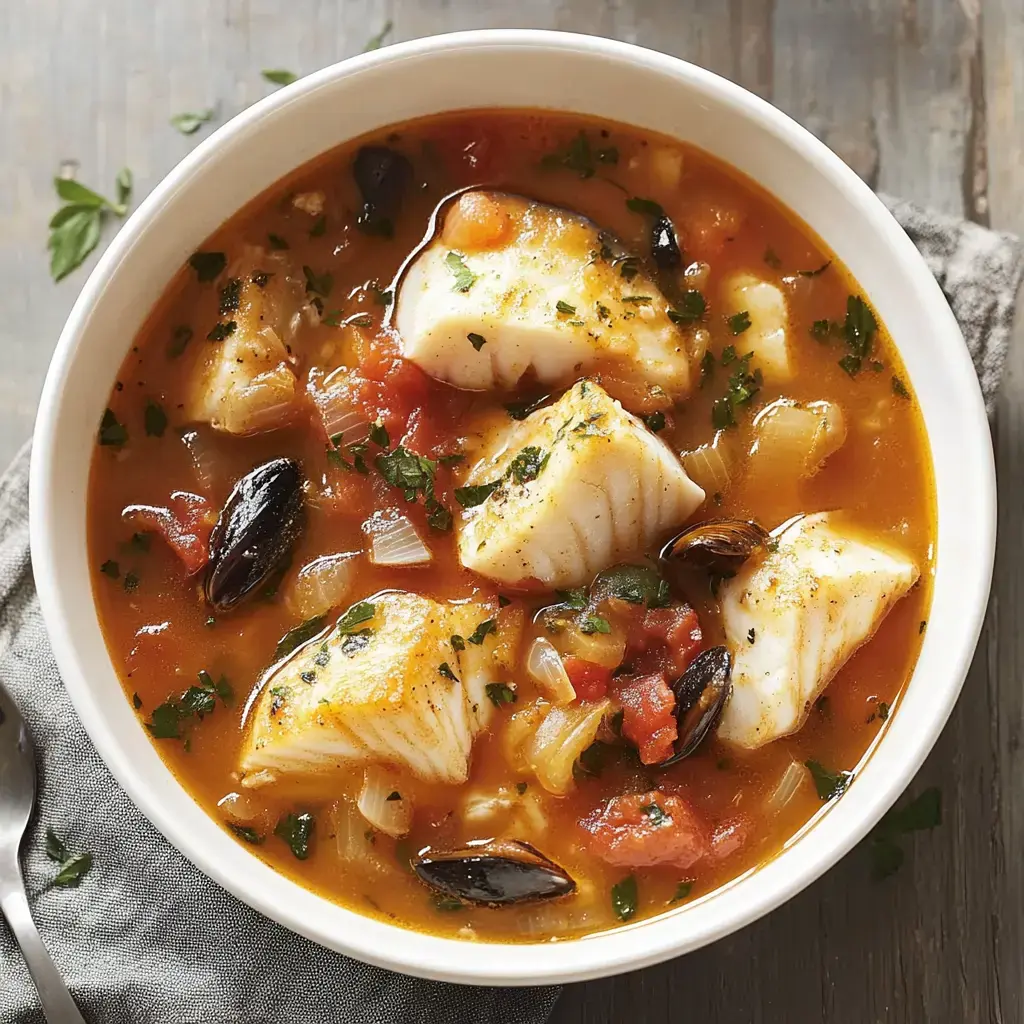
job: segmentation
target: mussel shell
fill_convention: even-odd
[[[678,734],[673,754],[654,767],[667,767],[693,754],[716,723],[732,691],[731,674],[731,657],[726,647],[718,646],[701,652],[672,687],[676,700],[675,712]]]
[[[657,266],[663,270],[674,270],[682,265],[682,256],[673,225],[667,216],[662,215],[655,219],[652,226],[650,242],[651,257]]]
[[[390,217],[397,213],[405,193],[412,180],[413,170],[411,163],[404,155],[386,146],[364,146],[359,149],[352,164],[352,173],[364,201],[378,217]]]
[[[576,883],[567,872],[528,843],[515,840],[479,845],[456,851],[423,854],[413,861],[413,868],[420,879],[436,890],[469,903],[497,907],[570,895],[576,890]]]
[[[659,557],[666,561],[682,561],[696,568],[702,568],[721,575],[733,575],[759,546],[763,545],[769,538],[768,532],[756,522],[746,520],[721,518],[709,520],[688,528],[667,543],[662,549]]]
[[[298,463],[291,459],[279,458],[258,466],[239,480],[227,500],[210,537],[210,559],[205,580],[205,593],[208,601],[217,611],[230,609],[254,590],[285,562],[305,522],[301,472]]]

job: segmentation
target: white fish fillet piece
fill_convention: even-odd
[[[748,748],[756,748],[801,729],[811,705],[853,653],[872,636],[889,610],[919,578],[919,569],[911,559],[886,545],[868,543],[850,534],[829,512],[804,517],[778,536],[778,548],[759,561],[751,560],[735,577],[723,583],[718,593],[727,645],[733,653],[733,691],[720,720],[717,733],[722,740]]]
[[[723,312],[726,318],[745,311],[749,314],[750,327],[737,336],[734,344],[739,355],[753,352],[752,368],[760,368],[766,383],[781,383],[792,379],[794,369],[788,334],[789,314],[787,300],[779,288],[748,273],[736,273],[727,278],[722,285]]]
[[[588,583],[596,573],[624,557],[646,547],[662,535],[680,527],[704,499],[704,492],[690,480],[677,457],[665,444],[593,381],[581,381],[551,406],[536,412],[505,430],[492,454],[472,466],[463,485],[477,486],[500,480],[500,486],[481,504],[464,510],[458,521],[458,550],[463,566],[499,582],[514,584],[535,578],[548,587],[570,587]],[[509,474],[525,448],[535,452],[534,461],[545,460],[536,478],[520,484]]]
[[[187,414],[191,421],[210,423],[214,428],[233,434],[249,434],[281,424],[283,410],[295,400],[298,388],[286,348],[296,334],[306,300],[303,282],[294,275],[285,256],[249,246],[216,284],[222,289],[232,281],[240,281],[237,309],[221,313],[220,324],[236,323],[235,329],[221,341],[202,341],[194,347],[202,353],[194,374],[187,404]]]
[[[477,735],[487,727],[494,707],[486,695],[486,684],[497,681],[492,656],[495,635],[489,634],[480,645],[467,643],[464,652],[454,651],[449,640],[453,633],[469,638],[483,621],[493,617],[493,610],[478,603],[447,604],[405,592],[388,592],[369,599],[374,606],[374,617],[356,628],[372,630],[367,636],[341,635],[335,627],[327,638],[307,645],[271,675],[251,710],[239,767],[246,774],[268,769],[277,775],[320,774],[343,770],[352,762],[382,762],[405,768],[424,781],[458,784],[467,780],[472,746]],[[441,673],[445,663],[456,681]]]
[[[668,302],[653,281],[639,269],[634,276],[622,276],[622,252],[610,257],[609,239],[588,219],[563,209],[503,193],[486,193],[507,210],[515,228],[501,245],[481,251],[457,253],[475,279],[465,291],[457,290],[455,273],[447,261],[452,250],[440,235],[410,266],[401,285],[395,315],[404,355],[432,376],[469,390],[512,389],[529,369],[541,384],[564,386],[600,364],[627,378],[649,386],[655,384],[679,399],[690,391],[691,373],[685,333],[667,317]],[[471,333],[485,338],[477,351],[467,338]]]

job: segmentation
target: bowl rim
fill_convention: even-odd
[[[162,180],[131,216],[92,271],[67,320],[47,373],[37,415],[30,475],[30,536],[36,586],[58,668],[77,713],[104,762],[133,802],[166,838],[208,877],[265,916],[320,944],[377,966],[433,979],[476,984],[521,985],[584,980],[648,966],[710,943],[770,912],[818,878],[860,841],[910,782],[934,744],[961,690],[983,625],[994,559],[996,507],[994,463],[984,404],[966,345],[942,292],[917,249],[868,186],[818,139],[775,107],[732,82],[686,61],[632,44],[589,35],[532,29],[491,29],[430,36],[354,56],[309,75],[251,105],[203,141]],[[850,198],[910,276],[917,302],[935,328],[935,340],[962,388],[965,442],[977,460],[977,531],[972,548],[974,560],[963,568],[957,582],[967,611],[948,663],[950,680],[927,721],[920,722],[913,746],[894,755],[899,761],[888,782],[863,798],[858,815],[848,814],[835,843],[802,843],[802,867],[788,875],[778,870],[793,839],[778,856],[685,908],[727,901],[724,895],[754,874],[771,882],[728,902],[728,912],[705,918],[699,928],[671,927],[677,913],[663,914],[608,931],[556,943],[498,944],[448,939],[387,924],[333,905],[265,866],[247,871],[245,885],[154,800],[150,783],[134,769],[89,686],[87,670],[70,635],[67,610],[61,599],[61,569],[51,543],[61,501],[52,466],[60,439],[56,421],[69,383],[69,368],[93,307],[119,274],[124,257],[170,195],[186,187],[207,156],[230,140],[257,133],[265,116],[366,68],[457,48],[575,51],[621,63],[636,63],[676,79],[764,126]],[[267,889],[253,884],[253,877],[267,882]],[[240,856],[262,863],[239,847]]]

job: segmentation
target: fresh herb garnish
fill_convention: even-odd
[[[168,418],[162,406],[151,400],[147,400],[144,410],[144,426],[147,436],[162,437],[167,426]]]
[[[585,609],[587,605],[587,596],[584,588],[577,588],[566,591],[556,591],[556,595],[561,603],[571,610],[579,611]]]
[[[797,271],[799,276],[808,278],[817,276],[825,272],[831,265],[833,261],[829,260],[816,269],[808,270],[801,270]]]
[[[500,682],[498,683],[490,683],[485,686],[486,695],[495,707],[500,707],[506,704],[514,704],[517,700],[517,694],[514,684]]]
[[[455,912],[463,909],[464,905],[462,901],[455,897],[439,893],[434,893],[431,898],[432,904],[437,911],[444,912]]]
[[[556,310],[559,314],[570,315],[575,315],[577,311],[577,307],[570,304],[561,299],[556,302]]]
[[[233,334],[237,328],[237,322],[234,320],[223,322],[217,322],[207,335],[207,340],[217,342],[221,342],[225,340]]]
[[[268,233],[268,242],[272,250],[286,250],[290,248],[289,243],[282,236],[272,233]]]
[[[890,713],[890,707],[888,703],[881,700],[878,704],[878,716],[881,721],[887,721]]]
[[[766,264],[774,269],[779,269],[782,265],[782,261],[772,248],[768,246],[763,255],[763,259]]]
[[[635,876],[630,875],[613,885],[611,891],[611,902],[613,910],[618,919],[624,922],[629,920],[636,914],[638,899],[638,888]]]
[[[390,438],[387,430],[382,421],[379,419],[369,427],[369,439],[380,448],[387,449],[390,444]]]
[[[642,416],[642,420],[649,430],[655,433],[660,432],[666,426],[666,420],[664,412],[658,411]]]
[[[327,619],[327,615],[319,615],[308,619],[286,632],[276,646],[272,660],[276,662],[290,654],[296,649],[314,637],[323,629]]]
[[[686,899],[691,893],[694,884],[691,880],[678,883],[674,894],[670,901],[670,904]]]
[[[60,281],[80,265],[98,244],[104,219],[108,212],[122,218],[126,213],[131,190],[131,174],[126,167],[118,175],[115,182],[117,200],[112,201],[70,178],[54,178],[54,185],[58,196],[65,204],[54,214],[49,223],[49,236],[47,246],[51,253],[50,270],[53,281]]]
[[[816,340],[820,342],[825,342],[839,327],[826,318],[813,321],[809,330],[810,335]]]
[[[671,596],[668,584],[652,566],[623,563],[605,570],[598,574],[591,587],[591,595],[596,602],[609,597],[615,597],[632,604],[644,604],[651,608],[665,607],[669,602]]]
[[[620,300],[622,303],[638,305],[650,304],[653,298],[652,296],[640,295],[630,295],[628,296],[622,296]]]
[[[218,312],[221,317],[238,311],[240,304],[241,293],[243,282],[238,278],[230,278],[219,290],[219,305]]]
[[[357,627],[373,618],[375,614],[375,604],[365,601],[361,601],[351,606],[338,620],[336,628],[339,635],[344,635],[354,633]]]
[[[135,571],[130,571],[125,574],[123,581],[123,588],[125,592],[130,593],[137,589],[140,583],[140,577]]]
[[[839,365],[851,376],[855,376],[861,367],[862,361],[869,356],[873,337],[877,329],[877,322],[870,307],[859,295],[849,295],[847,301],[847,310],[842,332],[849,350],[848,354],[839,361]]]
[[[269,69],[261,72],[263,78],[267,81],[278,86],[287,86],[297,81],[299,76],[288,70],[284,69]]]
[[[895,808],[886,813],[870,835],[869,839],[872,862],[872,875],[875,880],[884,879],[899,869],[904,859],[904,852],[898,841],[902,837],[912,832],[931,829],[941,824],[941,792],[937,787],[930,787],[902,808]]]
[[[539,408],[547,401],[549,395],[545,395],[526,401],[506,404],[504,407],[509,416],[516,421],[522,421]]]
[[[581,632],[588,635],[596,633],[606,634],[610,634],[611,628],[607,620],[600,616],[594,615],[590,615],[583,618],[580,624],[580,628]]]
[[[460,681],[451,668],[448,662],[444,661],[438,667],[438,673],[444,678],[456,683],[459,683]]]
[[[617,149],[613,147],[603,148],[595,152],[585,132],[581,130],[563,149],[544,156],[540,163],[541,167],[548,170],[563,167],[578,174],[581,179],[591,178],[596,172],[597,163],[617,164],[619,155]]]
[[[60,865],[58,872],[51,882],[49,886],[70,887],[76,887],[91,868],[93,863],[93,855],[87,852],[75,855],[71,855],[63,842],[51,828],[47,828],[45,844],[46,856]]]
[[[528,787],[528,783],[524,781],[516,782],[515,788],[519,796],[524,795]]]
[[[525,484],[537,478],[549,461],[551,454],[535,446],[527,446],[518,453],[509,465],[508,474],[516,484]]]
[[[184,112],[174,115],[169,119],[171,126],[184,135],[191,135],[197,132],[201,126],[211,121],[214,116],[214,110],[210,108],[203,111],[193,112]]]
[[[328,272],[318,275],[307,265],[303,265],[302,269],[305,277],[307,293],[324,298],[329,296],[333,287],[333,275]]]
[[[450,637],[450,644],[454,651],[461,652],[465,650],[465,640],[460,634],[452,634]]]
[[[464,293],[468,292],[477,279],[477,275],[470,270],[466,264],[462,255],[455,251],[450,251],[445,258],[445,264],[454,276],[453,290]]]
[[[190,257],[188,262],[196,274],[199,283],[207,283],[215,280],[226,267],[227,261],[225,253],[210,251],[196,251]]]
[[[653,826],[658,827],[662,827],[671,824],[673,818],[658,803],[652,803],[640,806],[641,812],[646,816]]]
[[[500,487],[501,481],[495,480],[484,484],[467,486],[454,489],[454,495],[456,499],[463,508],[473,508],[483,503],[494,491]]]
[[[143,703],[141,698],[137,692],[133,692],[132,699],[133,708],[137,710],[141,709]]]
[[[118,421],[111,409],[107,408],[102,417],[98,435],[99,445],[119,447],[126,443],[128,439],[127,429]]]
[[[486,343],[486,338],[479,334],[470,332],[467,337],[474,349],[479,352]]]
[[[233,833],[248,843],[255,845],[259,845],[264,841],[264,837],[254,829],[250,827],[228,822],[227,826]]]
[[[736,410],[741,406],[749,403],[760,389],[763,379],[760,369],[749,370],[753,352],[733,360],[737,367],[730,376],[728,382],[728,388],[726,396],[715,401],[712,407],[712,423],[716,430],[725,429],[736,424]],[[723,363],[725,363],[725,353],[723,353]]]
[[[728,317],[727,321],[730,331],[734,336],[742,333],[751,327],[751,320],[749,311],[745,310]]]
[[[381,30],[369,39],[364,47],[363,52],[369,52],[379,49],[383,44],[386,38],[393,31],[393,23],[390,19],[386,21]]]
[[[653,200],[647,198],[637,197],[632,197],[626,200],[626,205],[629,210],[636,213],[648,215],[654,217],[664,217],[664,211],[660,204]]]
[[[702,318],[706,310],[706,301],[702,293],[696,290],[691,289],[683,292],[675,308],[669,308],[666,313],[670,321],[676,324],[686,324],[694,322]]]
[[[433,485],[436,468],[436,462],[412,452],[403,446],[398,444],[393,450],[376,456],[374,462],[377,469],[388,484],[403,491],[407,500],[413,500],[418,492],[429,498],[433,496]]]
[[[290,813],[280,819],[274,830],[274,834],[286,842],[294,856],[302,861],[309,857],[309,848],[315,825],[315,818],[308,812],[303,812],[298,814]]]
[[[815,760],[807,760],[804,765],[810,770],[819,798],[823,801],[827,801],[839,796],[845,791],[851,777],[851,773],[843,771],[831,771],[827,769],[819,762]]]
[[[179,357],[185,350],[186,347],[193,336],[193,329],[187,325],[179,325],[173,331],[172,338],[167,347],[167,357],[173,359]]]
[[[910,393],[906,385],[900,377],[896,375],[893,375],[891,383],[893,393],[899,397],[906,399],[911,398]]]
[[[496,622],[493,618],[481,622],[470,636],[466,638],[468,643],[476,645],[481,645],[489,634],[496,632]]]
[[[701,376],[700,377],[699,386],[703,387],[705,383],[713,374],[715,363],[714,355],[709,351],[705,351],[700,363]]]

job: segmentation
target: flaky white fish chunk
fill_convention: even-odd
[[[494,634],[479,626],[493,618],[493,610],[479,603],[444,604],[412,593],[388,591],[352,607],[326,637],[307,645],[268,678],[248,716],[248,729],[238,762],[242,773],[269,772],[271,777],[301,774],[321,776],[349,768],[354,761],[388,763],[407,770],[424,781],[457,784],[467,781],[473,741],[489,722],[493,706],[486,693],[486,684],[496,681],[491,658]],[[466,638],[461,652],[452,648],[452,634]]]
[[[736,576],[720,585],[719,598],[727,645],[733,653],[733,692],[719,722],[719,738],[746,748],[756,748],[801,729],[811,705],[854,652],[872,636],[889,610],[919,578],[919,567],[905,555],[882,543],[869,543],[851,534],[831,513],[820,513],[802,518],[779,535],[777,549],[747,563]]]
[[[770,384],[783,383],[791,379],[794,373],[794,368],[789,337],[789,314],[787,301],[781,290],[774,285],[745,272],[731,274],[722,284],[723,314],[728,317],[745,312],[749,315],[750,326],[736,338],[735,347],[740,356],[753,351],[752,366],[761,370],[765,381]]]
[[[456,497],[474,504],[463,512],[458,521],[458,547],[462,565],[482,575],[510,585],[536,579],[549,587],[570,587],[588,583],[596,573],[680,526],[704,500],[704,491],[690,480],[674,452],[593,381],[580,381],[549,408],[539,410],[505,430],[491,454],[473,465]]]
[[[690,392],[692,375],[684,331],[669,318],[669,303],[653,281],[591,221],[570,211],[509,194],[488,192],[466,194],[447,216],[458,217],[482,204],[496,225],[479,249],[451,245],[452,232],[445,231],[412,262],[399,289],[395,323],[401,338],[403,354],[432,376],[469,390],[510,389],[531,369],[541,384],[564,385],[601,365],[625,378],[662,389],[678,399]]]
[[[201,357],[195,369],[186,406],[190,421],[210,423],[215,429],[234,434],[248,434],[278,426],[287,419],[298,390],[287,347],[298,331],[306,301],[304,284],[293,272],[286,257],[279,253],[268,253],[259,247],[247,247],[239,258],[217,282],[220,292],[220,319],[212,330],[210,338],[202,342]]]

